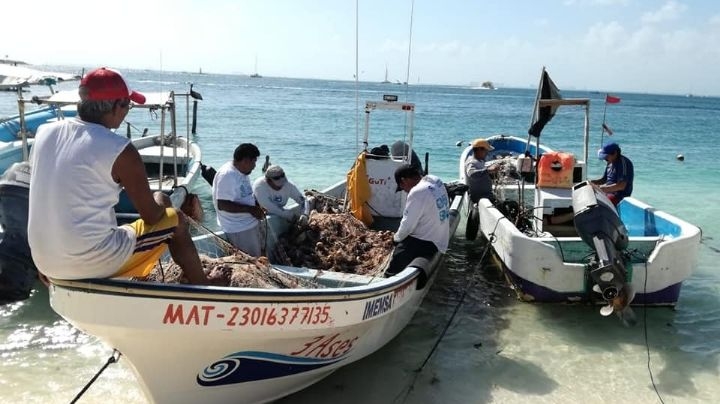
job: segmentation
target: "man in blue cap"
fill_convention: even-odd
[[[613,204],[617,205],[623,198],[632,195],[634,174],[633,163],[625,156],[621,154],[621,149],[618,144],[613,142],[605,145],[598,152],[598,156],[601,160],[605,160],[607,164],[603,177],[592,181],[601,191],[605,193]]]

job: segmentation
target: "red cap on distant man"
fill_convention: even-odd
[[[122,99],[128,98],[132,101],[138,104],[144,104],[147,98],[141,93],[131,90],[122,76],[118,71],[105,67],[101,67],[88,73],[81,79],[80,86],[85,88],[87,92],[84,99],[94,101],[100,101]]]

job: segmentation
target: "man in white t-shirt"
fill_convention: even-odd
[[[408,164],[404,164],[396,169],[395,176],[398,191],[402,190],[408,193],[402,219],[393,239],[396,244],[391,261],[386,271],[386,276],[392,276],[404,270],[415,258],[420,257],[430,259],[439,251],[443,253],[447,250],[449,242],[449,198],[443,182],[437,177],[433,175],[427,175],[423,177],[417,168]]]
[[[249,176],[254,169],[260,153],[255,144],[243,143],[236,148],[233,155],[233,160],[226,163],[218,170],[214,178],[212,188],[212,197],[214,206],[217,213],[217,223],[225,233],[229,241],[237,248],[256,258],[261,255],[262,247],[260,236],[259,221],[265,218],[265,213],[254,197],[252,186]]]
[[[267,168],[264,176],[256,179],[253,185],[253,191],[256,199],[261,206],[265,209],[267,213],[282,217],[289,221],[294,220],[297,214],[291,210],[284,208],[290,198],[299,204],[297,205],[303,206],[305,201],[302,194],[295,185],[287,180],[284,170],[279,165],[272,165]]]
[[[219,284],[218,280],[209,280],[204,273],[184,215],[172,208],[168,197],[160,192],[151,192],[142,160],[138,151],[127,138],[116,134],[111,129],[118,128],[127,115],[132,103],[143,104],[146,97],[130,89],[118,71],[103,67],[87,73],[79,83],[78,119],[67,119],[43,125],[38,129],[30,160],[32,169],[29,196],[28,238],[34,262],[44,276],[59,279],[76,279],[114,277],[146,277],[168,247],[174,260],[183,270],[188,280],[195,284]],[[118,226],[114,209],[123,187],[141,218],[127,225]]]

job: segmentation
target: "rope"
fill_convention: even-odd
[[[660,402],[664,404],[664,401],[656,385],[651,366],[651,362],[650,349],[648,337],[647,316],[647,303],[644,297],[643,304],[643,322],[644,324],[643,328],[647,359],[646,365],[653,388]],[[644,295],[647,295],[647,286],[648,272],[647,255],[640,253],[636,250],[634,250],[629,253],[638,257],[644,259],[645,273],[643,292]]]
[[[70,403],[71,404],[76,403],[78,399],[82,397],[82,396],[104,371],[109,365],[117,362],[122,355],[117,349],[113,349],[113,352],[106,362],[101,368],[91,379],[75,397]]]
[[[414,370],[414,375],[410,385],[406,389],[402,402],[405,403],[414,388],[417,379],[443,339],[463,303],[468,291],[477,284],[477,281],[467,283],[460,298],[455,306],[452,314],[446,323],[441,333],[438,337],[422,363],[418,368]],[[491,248],[492,243],[490,240],[486,245],[477,267],[481,267],[487,255]],[[400,391],[400,392],[392,402],[397,402],[404,391]],[[490,239],[494,240],[494,232],[490,234]]]

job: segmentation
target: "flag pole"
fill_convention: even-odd
[[[541,97],[541,93],[546,69],[543,65],[537,91],[536,94],[534,106],[532,117],[530,122],[530,126],[533,125],[538,115],[539,101]],[[528,132],[528,139],[526,145],[525,154],[529,153],[530,144],[532,135]],[[539,143],[539,138],[538,141]]]
[[[607,103],[609,93],[606,93],[605,101],[604,106],[603,112],[603,116],[601,128],[601,135],[600,148],[602,148],[603,144],[604,134],[605,130],[604,129],[606,122],[606,113],[608,102]]]

